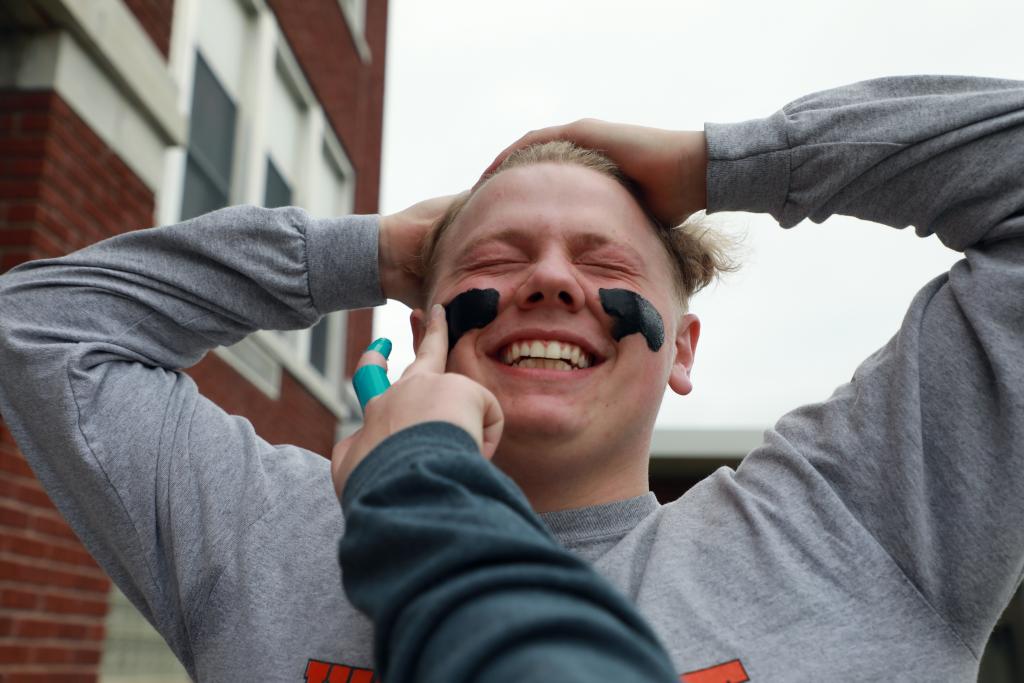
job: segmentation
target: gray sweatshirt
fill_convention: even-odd
[[[919,291],[896,335],[827,400],[785,415],[736,471],[722,468],[672,504],[659,506],[652,496],[543,516],[551,531],[630,597],[653,625],[685,681],[973,680],[986,639],[1024,571],[1024,122],[1024,83],[966,78],[912,77],[867,82],[802,98],[768,119],[708,127],[708,209],[769,212],[785,227],[841,213],[937,236],[965,258]],[[372,665],[371,627],[342,595],[335,549],[343,522],[323,454],[263,442],[245,419],[224,414],[181,372],[214,346],[230,344],[257,329],[301,329],[333,310],[380,304],[376,220],[370,216],[316,221],[297,209],[240,208],[222,210],[185,223],[120,235],[60,259],[30,262],[0,277],[0,412],[44,486],[94,556],[199,680],[330,681],[369,682]]]

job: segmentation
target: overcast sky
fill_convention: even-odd
[[[570,1],[390,0],[381,211],[393,212],[426,197],[455,192],[470,186],[497,152],[527,130],[587,116],[666,128],[700,129],[705,121],[727,122],[767,116],[797,96],[882,74],[955,73],[1024,79],[1024,55],[1020,34],[1024,18],[1024,2],[861,0],[857,2],[783,1]],[[712,217],[723,229],[745,235],[744,269],[695,297],[690,308],[703,320],[690,397],[667,394],[658,422],[661,427],[766,427],[792,407],[828,397],[836,386],[848,380],[859,362],[893,336],[913,295],[925,282],[946,270],[958,257],[935,240],[844,217],[783,231],[770,217],[733,213]],[[377,311],[375,331],[396,341],[391,374],[394,378],[412,358],[407,308],[394,302]]]

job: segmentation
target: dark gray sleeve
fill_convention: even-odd
[[[871,81],[804,97],[767,119],[732,125],[708,125],[708,210],[739,210],[770,213],[785,227],[842,213],[897,227],[913,225],[921,236],[935,233],[947,246],[964,252],[964,258],[918,292],[896,336],[858,368],[853,379],[825,402],[801,408],[783,417],[737,473],[752,495],[769,495],[784,509],[823,482],[895,561],[926,601],[978,656],[998,616],[1020,582],[1024,562],[1024,180],[1024,83],[961,77],[903,77]],[[840,533],[834,519],[819,519],[823,544]],[[884,279],[886,275],[865,264],[863,277]],[[819,481],[811,482],[803,473],[808,462]]]
[[[42,484],[88,549],[143,614],[157,626],[187,667],[191,662],[188,625],[215,581],[218,569],[245,528],[291,491],[330,485],[327,460],[299,448],[277,448],[258,438],[248,420],[229,415],[199,394],[193,380],[179,370],[197,363],[213,346],[232,344],[257,329],[293,329],[311,326],[323,313],[382,303],[377,270],[377,218],[370,216],[315,221],[301,210],[236,207],[218,211],[181,224],[129,232],[60,258],[28,262],[0,277],[0,413]]]
[[[375,656],[380,678],[391,683],[446,683],[452,681],[518,682],[530,680],[664,682],[678,681],[667,654],[634,606],[584,562],[556,543],[515,484],[484,459],[469,435],[453,425],[434,421],[402,430],[382,442],[353,472],[343,496],[347,529],[339,548],[343,582],[351,601],[374,621]]]

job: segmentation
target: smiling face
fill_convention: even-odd
[[[674,273],[668,254],[635,199],[614,178],[580,166],[546,162],[504,170],[479,188],[439,242],[430,303],[445,303],[473,287],[499,290],[498,316],[487,327],[466,332],[449,355],[448,370],[469,376],[491,390],[501,404],[507,424],[494,462],[520,483],[537,509],[554,509],[639,495],[647,490],[646,463],[650,437],[666,384],[681,394],[690,391],[689,372],[700,325],[692,314],[683,314],[673,286]],[[666,342],[655,353],[639,333],[613,340],[613,321],[602,307],[598,292],[602,289],[630,289],[649,301],[665,321]],[[417,343],[422,331],[414,324]]]

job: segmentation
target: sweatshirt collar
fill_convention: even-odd
[[[623,535],[634,528],[641,521],[660,507],[653,491],[637,497],[594,506],[543,513],[539,515],[541,519],[555,537],[563,544],[593,538]]]

